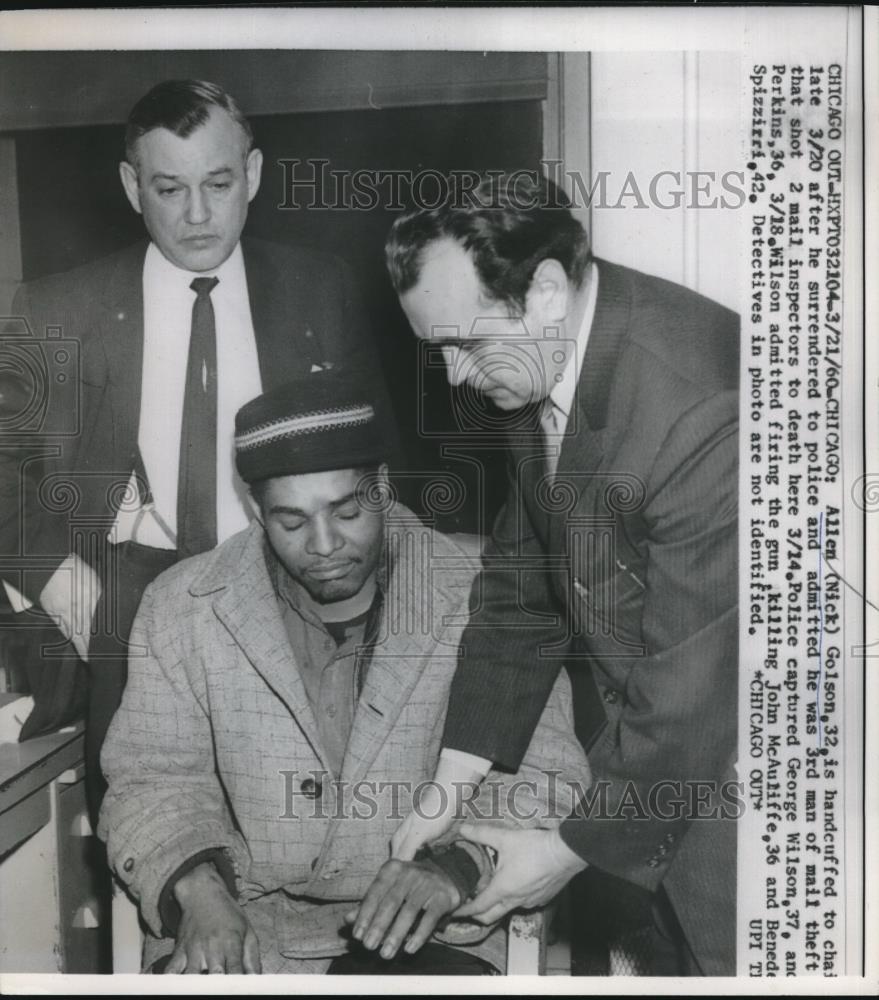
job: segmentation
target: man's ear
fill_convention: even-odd
[[[529,310],[536,307],[546,320],[560,322],[567,316],[571,304],[569,300],[570,284],[562,263],[553,258],[547,258],[538,265],[535,271],[526,297]]]
[[[250,201],[255,197],[260,185],[263,157],[262,152],[258,149],[252,149],[246,158],[245,165],[248,193],[248,201]]]
[[[119,165],[119,171],[120,179],[126,195],[132,207],[138,214],[142,214],[139,190],[139,185],[137,171],[131,164],[126,161],[122,161]]]
[[[260,504],[249,489],[247,495],[249,504],[255,518],[264,528],[265,524]]]

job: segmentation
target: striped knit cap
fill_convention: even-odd
[[[363,381],[334,368],[311,373],[276,388],[252,400],[238,411],[235,422],[236,465],[241,478],[248,483],[271,478],[353,468],[380,463],[386,458],[386,445]]]

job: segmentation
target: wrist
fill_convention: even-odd
[[[556,828],[550,832],[549,851],[558,869],[570,870],[574,873],[584,870],[589,864],[577,854],[566,844],[561,835],[560,828]]]
[[[194,896],[208,890],[228,892],[225,882],[211,862],[204,862],[183,875],[176,881],[172,890],[174,898],[181,908],[185,908],[192,901]]]
[[[450,911],[458,908],[470,895],[465,884],[459,884],[452,872],[433,857],[427,856],[417,862],[421,867],[429,870],[442,879],[450,896]]]

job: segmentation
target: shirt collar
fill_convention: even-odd
[[[215,269],[203,272],[192,272],[178,267],[166,258],[154,242],[150,242],[146,255],[144,267],[149,274],[159,280],[185,283],[188,288],[196,277],[217,277],[220,282],[226,284],[245,276],[243,257],[240,240],[228,258]]]
[[[588,289],[586,305],[576,340],[574,352],[563,370],[561,380],[555,384],[548,397],[555,407],[563,413],[566,419],[569,416],[580,375],[595,314],[597,301],[599,277],[597,266],[592,261],[587,272]]]

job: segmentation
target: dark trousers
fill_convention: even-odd
[[[702,974],[664,889],[652,893],[594,868],[588,868],[571,881],[571,947],[573,975],[592,976],[615,974],[666,976],[698,976]],[[610,949],[625,956],[622,968],[611,970]]]

